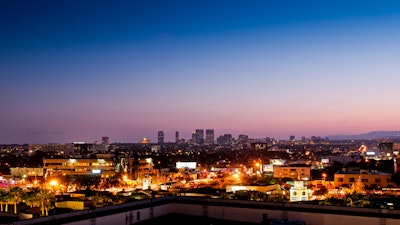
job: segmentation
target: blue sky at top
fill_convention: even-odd
[[[395,104],[399,92],[397,87],[400,80],[398,62],[400,58],[399,49],[400,3],[395,1],[137,1],[1,1],[0,5],[0,73],[3,81],[0,87],[0,103],[3,107],[0,113],[0,143],[93,141],[109,135],[113,141],[135,142],[145,136],[154,141],[157,130],[165,130],[167,139],[173,140],[173,132],[178,129],[186,139],[195,128],[214,128],[217,135],[225,133],[246,133],[253,137],[269,137],[286,138],[290,135],[303,136],[366,132],[372,130],[396,130],[400,125],[399,119],[400,107]]]

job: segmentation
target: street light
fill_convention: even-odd
[[[49,184],[49,185],[53,187],[57,185],[58,184],[57,180],[51,180]]]

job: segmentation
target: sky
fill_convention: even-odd
[[[156,143],[158,130],[165,131],[165,141],[174,141],[175,131],[180,131],[180,138],[189,139],[194,129],[215,129],[215,137],[228,133],[234,136],[245,134],[252,138],[266,138],[287,139],[293,134],[298,140],[302,137],[365,133],[377,130],[399,130],[400,126],[400,28],[400,1],[356,1],[341,0],[331,1],[265,0],[259,1],[211,0],[126,1],[78,0],[36,1],[5,0],[0,3],[0,144],[89,142],[100,141],[102,136],[109,136],[111,142],[137,143],[145,137]]]

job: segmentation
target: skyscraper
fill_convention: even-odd
[[[179,131],[176,131],[175,134],[175,142],[178,143],[179,143]]]
[[[204,144],[204,130],[202,129],[196,129],[194,135],[194,142],[197,144]]]
[[[238,137],[239,142],[247,142],[248,140],[248,135],[240,134]]]
[[[206,138],[205,143],[210,145],[214,144],[214,130],[212,129],[206,129]]]
[[[158,131],[158,143],[160,144],[164,143],[164,131]]]
[[[103,137],[102,138],[102,144],[104,145],[108,145],[109,143],[109,137],[105,136]]]
[[[232,135],[230,134],[223,134],[225,135],[220,135],[217,139],[217,143],[220,145],[230,145],[232,142]]]

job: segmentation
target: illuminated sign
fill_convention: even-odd
[[[273,165],[283,165],[287,162],[285,160],[279,159],[270,159],[270,163]]]
[[[321,163],[326,164],[330,163],[329,162],[329,159],[327,158],[323,158],[322,160],[321,158]]]
[[[265,164],[267,165],[263,165],[263,171],[266,172],[273,172],[273,165],[271,164]]]
[[[176,168],[179,169],[196,169],[197,165],[197,163],[195,162],[176,162]]]
[[[92,172],[92,174],[100,174],[101,172],[101,170],[97,169],[93,169]]]

